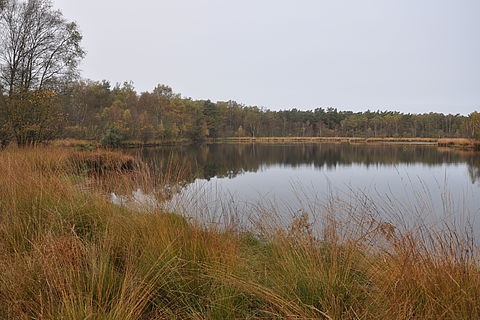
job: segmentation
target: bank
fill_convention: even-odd
[[[432,145],[440,147],[468,150],[480,151],[480,141],[466,138],[391,138],[393,137],[377,138],[349,137],[223,137],[221,138],[210,138],[196,143],[267,143],[271,144],[276,143],[355,143],[378,144],[419,144]],[[144,141],[136,140],[127,140],[122,142],[121,146],[125,148],[154,147],[158,146],[181,145],[185,145],[195,143],[190,139],[180,138],[182,139],[171,139]],[[88,150],[102,147],[101,142],[94,140],[64,139],[59,139],[51,142],[52,145],[62,147],[74,147]]]

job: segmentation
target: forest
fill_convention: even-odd
[[[166,141],[186,140],[196,142],[201,142],[207,139],[229,137],[367,137],[424,138],[478,138],[480,134],[478,113],[474,112],[469,115],[433,113],[414,114],[391,111],[371,111],[359,112],[345,111],[330,107],[320,107],[313,110],[301,110],[296,108],[276,111],[256,106],[248,106],[232,101],[193,100],[173,91],[168,85],[158,85],[150,92],[137,93],[131,81],[113,86],[107,81],[77,80],[56,91],[50,90],[39,90],[10,95],[4,92],[1,98],[2,104],[0,115],[0,137],[4,146],[14,139],[20,144],[33,144],[59,138],[70,138],[101,141],[104,145],[119,146],[126,141],[134,141],[138,143],[159,143]]]
[[[466,137],[473,138],[476,132],[473,127],[474,113],[469,117],[458,114],[427,113],[423,114],[408,114],[392,111],[370,111],[360,112],[344,111],[331,107],[320,107],[313,110],[300,110],[296,108],[285,110],[275,111],[256,106],[248,106],[232,101],[195,100],[183,97],[166,85],[159,85],[150,92],[137,93],[131,83],[117,84],[112,88],[108,81],[79,81],[72,85],[62,96],[64,111],[67,119],[62,136],[83,139],[100,139],[120,142],[124,139],[146,142],[155,140],[185,138],[195,141],[201,141],[207,138],[236,137],[330,137],[334,136],[347,137]]]
[[[229,137],[383,137],[408,138],[414,137],[431,138],[478,138],[480,134],[478,113],[474,112],[469,115],[433,113],[409,114],[392,111],[369,111],[361,112],[345,111],[332,107],[320,107],[313,110],[301,110],[296,108],[276,111],[256,106],[248,106],[232,101],[224,101],[196,100],[184,97],[166,85],[158,85],[150,92],[137,93],[131,81],[113,86],[107,81],[77,80],[67,85],[57,92],[50,90],[38,90],[34,92],[36,98],[26,99],[25,96],[33,93],[14,94],[10,96],[4,93],[2,97],[3,111],[0,116],[1,129],[0,134],[4,145],[16,138],[19,144],[32,144],[59,138],[70,138],[101,141],[104,145],[117,146],[128,140],[140,143],[159,143],[166,141],[186,140],[196,142],[201,142],[207,139]]]

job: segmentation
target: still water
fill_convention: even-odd
[[[423,145],[413,144],[399,145],[332,143],[292,144],[234,144],[222,143],[185,146],[167,146],[133,151],[149,164],[154,176],[170,167],[183,168],[178,187],[168,202],[187,214],[191,211],[208,211],[218,214],[227,209],[241,214],[259,205],[272,208],[282,216],[304,210],[315,213],[318,203],[324,203],[333,197],[346,201],[368,199],[374,203],[380,203],[421,215],[426,213],[447,216],[478,216],[480,207],[480,153],[437,148],[433,145]]]

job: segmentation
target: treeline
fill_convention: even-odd
[[[159,85],[150,92],[137,93],[131,83],[126,83],[112,87],[107,81],[98,82],[86,80],[75,83],[62,96],[66,119],[63,137],[83,139],[100,139],[108,144],[119,144],[125,140],[135,140],[142,142],[184,138],[199,141],[212,138],[243,136],[258,137],[285,137],[292,136],[301,137],[334,136],[357,137],[463,137],[474,138],[480,131],[475,128],[474,121],[477,115],[465,116],[458,114],[427,113],[423,114],[407,114],[390,111],[369,111],[363,112],[341,111],[335,108],[321,108],[305,111],[295,109],[275,111],[255,106],[247,106],[231,101],[215,103],[209,100],[195,100],[183,97],[166,85]]]
[[[60,91],[46,90],[24,91],[10,95],[4,94],[0,96],[0,141],[4,146],[10,141],[15,141],[20,145],[34,144],[58,138],[70,138],[100,141],[107,146],[119,146],[126,142],[133,143],[159,143],[169,141],[187,140],[197,142],[212,138],[233,137],[396,137],[421,137],[436,138],[451,137],[480,138],[480,114],[475,112],[469,115],[433,113],[409,114],[391,111],[368,111],[362,112],[342,111],[335,108],[320,108],[304,111],[296,109],[275,111],[255,106],[246,106],[233,101],[221,102],[213,102],[209,100],[195,100],[183,97],[167,86],[160,85],[150,92],[137,93],[131,83],[126,83],[112,87],[108,81],[96,81],[84,80],[71,83]]]

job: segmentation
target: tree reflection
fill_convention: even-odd
[[[335,168],[361,164],[367,167],[374,166],[385,166],[422,164],[428,166],[435,166],[447,163],[468,163],[468,171],[473,183],[480,180],[480,154],[475,152],[460,152],[439,149],[433,146],[417,145],[379,145],[339,143],[307,144],[208,144],[184,146],[170,146],[154,148],[147,148],[136,151],[149,165],[156,174],[163,174],[173,163],[177,167],[182,167],[182,174],[177,177],[185,184],[191,183],[197,178],[209,180],[214,177],[223,178],[233,178],[246,172],[253,172],[273,166],[281,166],[294,167],[312,165],[318,170],[331,170]]]

